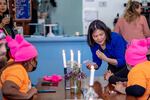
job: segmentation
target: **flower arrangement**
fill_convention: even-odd
[[[65,79],[68,80],[70,79],[75,80],[79,80],[83,79],[87,77],[85,73],[81,71],[81,70],[78,63],[74,61],[74,62],[69,61],[68,63],[67,61],[67,66],[71,66],[71,63],[73,63],[73,67],[68,67],[67,70],[67,74],[65,74]]]

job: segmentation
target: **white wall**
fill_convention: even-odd
[[[113,23],[115,16],[116,18],[117,13],[119,13],[120,17],[123,13],[125,8],[123,4],[128,2],[128,0],[83,0],[83,26],[83,30],[86,35],[87,31],[87,28],[86,30],[87,26],[85,26],[89,23],[84,20],[84,18],[87,16],[84,16],[84,11],[87,9],[93,9],[97,10],[98,14],[98,19],[99,19],[105,22],[106,25],[112,29],[113,29]],[[93,1],[95,2],[92,2]]]

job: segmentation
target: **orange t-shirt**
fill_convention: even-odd
[[[128,75],[128,83],[127,84],[128,86],[137,85],[144,87],[146,90],[143,96],[138,98],[138,100],[147,100],[147,99],[150,94],[150,61],[148,61],[141,63],[136,65],[136,66],[131,69]]]
[[[7,80],[11,81],[18,85],[20,88],[20,90],[18,91],[25,93],[27,93],[30,88],[31,90],[31,82],[29,78],[28,74],[24,67],[20,64],[14,64],[12,65],[7,68],[2,72],[1,79],[2,83],[3,83]]]

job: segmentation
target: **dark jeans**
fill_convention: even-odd
[[[113,71],[111,72],[115,74],[109,78],[109,83],[114,84],[117,82],[121,81],[122,82],[129,80],[127,78],[127,74],[128,76],[129,70],[128,71],[127,66],[125,66],[122,68],[117,68],[114,66],[109,64],[108,69],[109,70]],[[148,56],[147,54],[147,58],[150,62],[150,53]]]
[[[113,66],[109,65],[108,68],[108,69],[112,71],[112,73],[114,73],[114,75],[112,75],[109,79],[109,83],[114,84],[117,82],[121,81],[122,82],[127,81],[127,77],[129,70],[128,71],[127,66],[125,66],[122,68],[116,68],[116,67],[112,65]]]
[[[116,73],[122,70],[123,69],[125,69],[123,68],[127,66],[124,66],[119,68],[113,65],[109,64],[108,65],[107,71],[108,70],[109,70],[113,73]]]
[[[150,62],[150,54],[147,54],[149,55],[145,55],[147,56],[147,60],[149,60]]]

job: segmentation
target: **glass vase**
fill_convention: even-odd
[[[81,92],[81,80],[70,79],[70,92],[73,94],[80,94]]]

